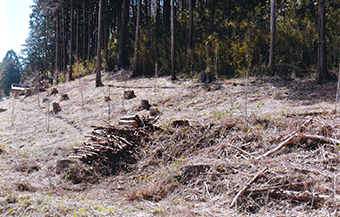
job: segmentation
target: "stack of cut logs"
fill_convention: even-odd
[[[117,129],[113,127],[99,127],[93,126],[94,129],[89,137],[88,141],[84,142],[82,146],[74,147],[74,152],[68,156],[68,159],[78,159],[85,163],[109,168],[113,173],[123,167],[127,164],[131,164],[137,162],[136,148],[142,145],[144,139],[149,136],[145,132],[141,132],[136,129]]]

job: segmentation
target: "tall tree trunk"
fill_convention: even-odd
[[[273,71],[275,66],[274,62],[274,58],[275,40],[275,22],[276,4],[276,0],[271,0],[271,17],[270,15],[271,20],[270,25],[270,43],[269,60],[268,67],[270,71]]]
[[[82,57],[83,61],[85,61],[86,57],[86,34],[87,36],[86,31],[86,11],[85,0],[83,0],[82,6],[83,8],[83,31],[82,38],[83,42]]]
[[[70,5],[71,3],[70,20],[70,42],[69,47],[70,45],[69,60],[69,81],[73,80],[73,75],[72,77],[73,69],[72,70],[73,62],[73,40],[74,36],[73,31],[73,19],[74,11],[73,0],[71,0]]]
[[[102,63],[101,58],[101,46],[102,24],[102,19],[103,1],[105,0],[99,0],[99,4],[98,21],[98,29],[97,34],[98,32],[97,45],[97,62],[96,79],[96,87],[99,87],[104,86],[101,80],[101,67]]]
[[[326,44],[325,27],[326,23],[325,18],[325,8],[326,0],[318,0],[318,83],[322,83],[333,78],[327,70],[326,65]]]
[[[136,29],[135,39],[134,50],[133,68],[133,77],[136,77],[140,75],[139,66],[138,68],[139,52],[139,44],[140,34],[141,16],[141,0],[138,0],[137,14]]]
[[[171,80],[176,80],[175,67],[175,53],[174,36],[174,0],[171,0]]]
[[[89,12],[88,15],[88,32],[87,37],[88,41],[87,48],[87,58],[90,59],[91,51],[91,40],[92,36],[91,38],[92,28],[91,29],[92,25],[92,19],[91,12]],[[90,6],[89,6],[91,9],[92,5],[90,0]]]
[[[56,11],[56,17],[55,24],[56,28],[55,35],[55,60],[56,58],[55,65],[56,63],[55,68],[56,84],[58,84],[58,76],[60,69],[60,65],[59,48],[59,13],[60,12]]]
[[[62,55],[62,60],[63,68],[62,66],[63,74],[63,82],[67,81],[66,80],[66,52],[67,48],[66,39],[67,41],[66,37],[66,33],[65,18],[66,20],[65,13],[65,5],[63,5],[62,12],[62,23],[63,33],[63,37],[62,41],[63,39],[62,52],[63,52]]]
[[[47,47],[48,41],[48,24],[47,26],[48,20],[48,16],[46,16],[44,20],[44,25],[43,23],[44,27],[45,34],[44,41],[44,58],[43,71],[43,75],[44,79],[47,79],[47,70],[48,72],[47,65],[47,59],[48,51]]]
[[[79,48],[80,34],[79,27],[80,29],[79,25],[80,27],[80,5],[78,2],[77,8],[77,12],[76,10],[77,15],[76,28],[76,54],[77,62],[78,62],[80,57],[79,54],[80,54],[79,52]]]
[[[170,12],[171,11],[170,7],[171,9],[170,4],[170,0],[164,0],[163,13],[163,17],[165,28],[168,29],[170,28]]]
[[[108,10],[107,11],[108,4],[107,0],[105,0],[103,4],[103,41],[104,57],[106,60],[107,56],[108,43],[109,37],[109,31],[108,26],[109,18],[107,14]]]
[[[127,15],[128,0],[123,0],[122,9],[121,25],[120,30],[119,44],[118,53],[118,68],[121,69],[125,67],[125,46],[125,34],[127,19],[126,21]]]
[[[188,35],[187,50],[187,54],[186,67],[188,71],[190,67],[190,55],[192,43],[194,27],[193,24],[193,0],[189,0],[189,28]]]

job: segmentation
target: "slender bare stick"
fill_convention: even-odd
[[[247,112],[248,96],[248,69],[246,72],[246,79],[245,94],[245,111],[246,121],[248,125],[248,116]]]
[[[285,146],[291,144],[296,136],[299,134],[296,133],[294,134],[279,144],[278,146],[262,155],[263,156],[260,156],[254,159],[258,160],[275,152],[279,150]]]
[[[244,186],[238,193],[233,200],[231,204],[231,206],[232,208],[235,204],[237,207],[237,201],[238,199],[246,190],[259,176],[267,170],[267,167],[266,167],[259,172]]]
[[[304,131],[307,126],[312,122],[313,118],[313,116],[310,118],[300,126],[300,128],[292,133],[289,137],[279,144],[278,146],[262,155],[254,159],[258,160],[275,152],[279,150],[285,146],[291,144],[295,138],[295,137],[299,135],[299,131],[300,132]]]
[[[338,80],[337,85],[336,96],[335,111],[335,115],[337,112],[337,106],[339,97],[340,79],[339,81],[340,75],[340,65],[339,63],[339,67]]]

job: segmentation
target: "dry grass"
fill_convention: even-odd
[[[95,89],[94,74],[56,87],[60,93],[53,95],[45,92],[38,95],[7,100],[0,103],[0,214],[6,216],[215,216],[339,216],[340,199],[339,184],[339,144],[326,142],[310,137],[296,137],[288,144],[267,156],[263,156],[295,132],[299,134],[317,135],[324,138],[339,139],[340,133],[339,116],[333,113],[336,88],[335,82],[319,86],[310,80],[285,81],[271,78],[249,78],[246,117],[245,113],[245,79],[222,80],[208,87],[191,80],[183,80],[172,82],[167,78],[150,79],[144,78],[128,80],[122,72],[113,75],[108,73],[103,74],[103,81],[107,86]],[[143,98],[160,110],[161,115],[157,123],[158,130],[148,131],[144,129],[136,130],[136,134],[141,133],[147,135],[133,151],[137,164],[128,163],[113,173],[104,173],[92,164],[76,161],[58,168],[57,163],[73,153],[73,147],[82,146],[93,126],[118,126],[119,117],[130,115],[148,116],[148,112],[140,109],[140,102]],[[188,120],[191,126],[171,127],[172,120]],[[123,100],[123,90],[135,90],[136,98]],[[52,102],[58,102],[62,110],[56,114],[50,113]],[[62,94],[67,94],[70,100],[61,100]]]

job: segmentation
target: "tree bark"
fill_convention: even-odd
[[[134,47],[134,51],[133,68],[133,77],[136,77],[140,75],[139,66],[138,68],[139,54],[139,44],[140,34],[141,16],[141,0],[138,0],[137,14],[136,29],[135,42]]]
[[[123,0],[122,9],[121,25],[120,30],[119,44],[118,53],[118,68],[121,69],[125,67],[125,60],[124,62],[125,56],[125,34],[127,19],[126,21],[127,14],[128,0]]]
[[[276,8],[276,0],[271,0],[271,14],[270,19],[271,17],[270,26],[270,43],[269,60],[268,67],[271,72],[273,71],[275,66],[274,59],[275,41],[275,24],[276,16],[275,18]]]
[[[99,0],[99,4],[98,21],[98,29],[97,34],[98,32],[97,45],[97,62],[96,79],[96,87],[99,87],[104,86],[101,80],[101,67],[102,63],[101,58],[101,50],[102,26],[102,20],[103,2],[105,0]]]
[[[73,0],[71,0],[70,5],[71,3],[70,20],[70,42],[69,47],[70,45],[69,62],[69,81],[73,80],[73,75],[72,77],[73,69],[72,70],[73,63],[73,37],[74,39],[73,30],[73,24],[74,18],[73,20],[74,11]]]
[[[174,0],[171,0],[171,32],[171,80],[176,80],[175,67],[175,53],[174,36]]]

